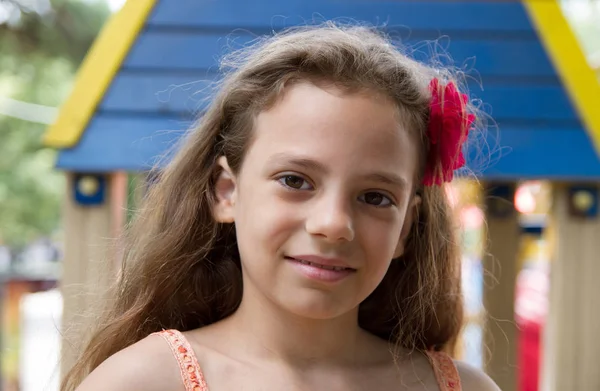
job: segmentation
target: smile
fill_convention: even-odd
[[[308,261],[302,259],[290,258],[290,259],[294,260],[303,264],[309,265],[327,270],[341,271],[348,270],[354,270],[354,269],[346,267],[340,266],[334,266],[324,265]]]
[[[331,283],[341,281],[358,270],[344,265],[341,261],[311,256],[293,257],[286,256],[285,259],[289,261],[296,271],[305,277],[314,280]]]

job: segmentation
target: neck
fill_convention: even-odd
[[[239,337],[238,346],[242,347],[249,356],[275,361],[282,361],[290,365],[299,366],[321,365],[327,363],[334,365],[353,364],[365,353],[367,333],[358,326],[358,308],[338,317],[330,319],[312,319],[293,314],[281,308],[261,295],[244,292],[244,297],[237,311],[226,321],[230,327],[232,338]]]

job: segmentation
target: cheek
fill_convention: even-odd
[[[364,249],[366,258],[371,270],[371,273],[379,275],[386,272],[393,257],[399,243],[402,227],[402,221],[394,222],[372,222],[361,227],[362,233],[362,243],[361,247]]]
[[[286,203],[274,196],[268,185],[262,188],[242,189],[236,205],[236,226],[239,246],[250,251],[264,253],[268,251],[277,250],[301,224],[298,208],[292,208]]]

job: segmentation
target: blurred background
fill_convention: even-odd
[[[85,309],[89,302],[75,302],[78,296],[97,280],[106,283],[114,277],[111,265],[97,263],[107,255],[98,248],[110,248],[109,239],[119,235],[149,181],[144,170],[113,157],[123,165],[109,163],[113,156],[99,154],[89,168],[75,165],[87,151],[78,152],[67,142],[43,141],[50,125],[56,124],[60,109],[77,88],[75,75],[106,22],[123,8],[126,0],[0,0],[0,391],[57,391],[61,358],[63,313]],[[594,261],[599,249],[598,192],[600,161],[596,155],[582,153],[581,171],[519,173],[514,167],[526,167],[539,151],[511,144],[521,136],[503,136],[502,118],[498,122],[502,152],[514,160],[478,180],[458,180],[447,189],[460,223],[464,249],[463,278],[468,321],[455,356],[489,372],[506,391],[569,390],[600,391],[600,380],[592,365],[600,346],[592,337],[598,318],[594,304],[581,304],[596,295]],[[143,28],[135,33],[146,39],[132,56],[157,52],[158,64],[149,65],[145,72],[177,72],[177,84],[166,76],[162,83],[129,84],[130,94],[113,101],[113,107],[106,101],[98,112],[113,119],[136,113],[126,119],[142,126],[158,111],[184,112],[176,107],[198,107],[194,77],[203,78],[213,70],[192,71],[179,63],[170,67],[159,58],[166,56],[181,57],[182,53],[159,53],[166,48],[159,40],[151,41]],[[600,0],[567,0],[560,2],[561,10],[587,60],[587,66],[600,76]],[[562,97],[545,104],[537,94],[534,101],[520,101],[516,95],[495,96],[499,112],[512,99],[537,107],[540,116],[517,125],[554,127],[560,118],[548,125],[558,105],[569,106],[565,91]],[[157,1],[153,33],[177,23],[178,13],[167,8],[190,6],[201,13],[204,1]],[[594,140],[584,132],[560,133],[557,129],[557,151],[585,143],[592,152]],[[325,7],[324,15],[361,18],[355,0],[330,2],[338,8]],[[252,29],[254,24],[232,24],[240,14],[231,7],[231,18],[226,7],[217,16],[225,21],[214,32],[225,37],[236,27]],[[501,44],[488,43],[481,49],[482,63],[494,63]],[[273,1],[258,1],[256,7],[268,18],[281,14]],[[498,90],[513,82],[484,72],[482,76],[484,90],[488,79]],[[561,160],[564,168],[577,164],[578,152],[558,156],[552,152],[548,159]],[[582,121],[575,119],[564,127],[589,127],[597,123],[578,112]],[[566,352],[578,356],[583,364],[567,369],[557,357],[569,360]],[[541,80],[518,84],[522,91],[553,83]],[[202,30],[184,20],[175,35]],[[172,115],[168,126],[183,125],[189,116]],[[132,59],[128,66],[121,69],[123,80],[134,67],[144,67]],[[588,249],[564,261],[565,252],[590,245]],[[469,1],[446,1],[457,7],[469,7]],[[468,41],[475,38],[460,30],[460,40]],[[506,115],[508,129],[518,122]],[[442,3],[427,1],[433,12]],[[524,33],[506,39],[513,42],[523,39]],[[551,271],[565,278],[551,280]],[[473,53],[474,68],[478,69],[477,53]],[[568,312],[574,305],[582,307],[578,312]],[[375,1],[387,4],[392,10],[394,1]],[[412,22],[402,20],[400,24],[410,27]],[[562,364],[564,375],[555,374]],[[577,258],[588,266],[576,266]],[[96,264],[84,266],[94,257]],[[493,101],[489,113],[495,116]],[[493,155],[499,163],[505,157]],[[583,285],[585,293],[573,286]],[[545,325],[554,324],[550,333]],[[562,199],[568,207],[557,204]],[[138,106],[153,100],[147,107]]]

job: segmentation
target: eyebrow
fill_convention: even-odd
[[[276,164],[278,165],[283,163],[293,165],[308,170],[323,174],[327,174],[329,171],[326,166],[319,162],[309,158],[301,156],[285,153],[279,153],[271,156],[268,160],[268,164]],[[408,183],[406,179],[393,173],[385,172],[374,172],[359,176],[361,179],[374,182],[384,183],[389,185],[396,186],[403,189],[408,188]]]
[[[363,178],[370,181],[383,183],[404,189],[409,187],[408,182],[402,177],[395,174],[389,173],[371,173],[363,176]]]
[[[268,159],[267,164],[275,164],[279,165],[283,163],[289,164],[303,168],[309,170],[325,174],[329,171],[325,166],[319,162],[312,159],[301,156],[285,153],[278,153],[273,155]]]

